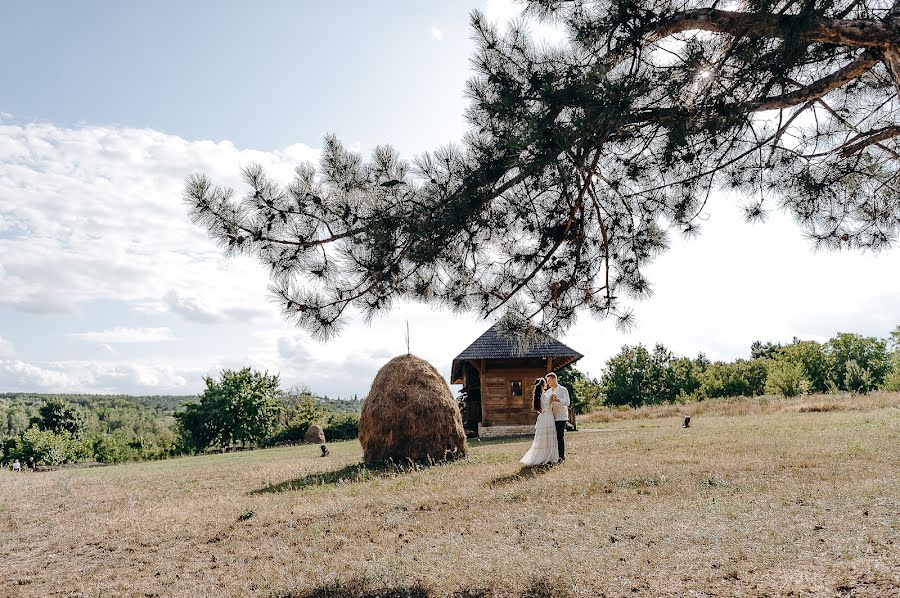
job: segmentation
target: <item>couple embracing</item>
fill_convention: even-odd
[[[529,466],[560,463],[565,461],[565,444],[564,437],[568,415],[568,407],[570,403],[569,393],[566,388],[558,384],[556,374],[551,372],[544,378],[538,378],[535,382],[533,397],[533,406],[538,415],[535,427],[535,436],[532,446],[521,460],[524,465]]]

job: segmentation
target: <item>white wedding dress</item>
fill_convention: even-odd
[[[535,428],[535,437],[531,447],[521,460],[522,465],[530,466],[548,464],[555,464],[559,459],[558,447],[554,417],[551,409],[549,396],[543,396],[541,400],[542,412],[538,415]]]

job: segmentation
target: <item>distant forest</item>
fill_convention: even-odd
[[[26,463],[30,457],[40,464],[55,464],[78,461],[116,462],[159,459],[195,451],[196,447],[187,445],[177,415],[198,401],[198,395],[148,395],[144,396],[97,394],[8,392],[0,394],[0,462],[7,463],[17,458]],[[341,422],[341,429],[335,428],[333,435],[353,436],[362,404],[360,399],[336,399],[316,396],[304,387],[278,393],[278,400],[282,405],[276,428],[279,434],[272,434],[272,443],[289,443],[301,440],[306,429],[312,422]],[[303,422],[298,421],[299,412],[303,413]]]

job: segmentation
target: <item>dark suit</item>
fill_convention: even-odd
[[[567,421],[565,420],[556,420],[555,423],[559,457],[562,461],[565,459],[565,441],[564,439]]]

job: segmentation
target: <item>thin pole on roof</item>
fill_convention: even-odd
[[[406,337],[407,351],[407,355],[410,355],[410,340],[409,323],[407,318],[406,323]]]

